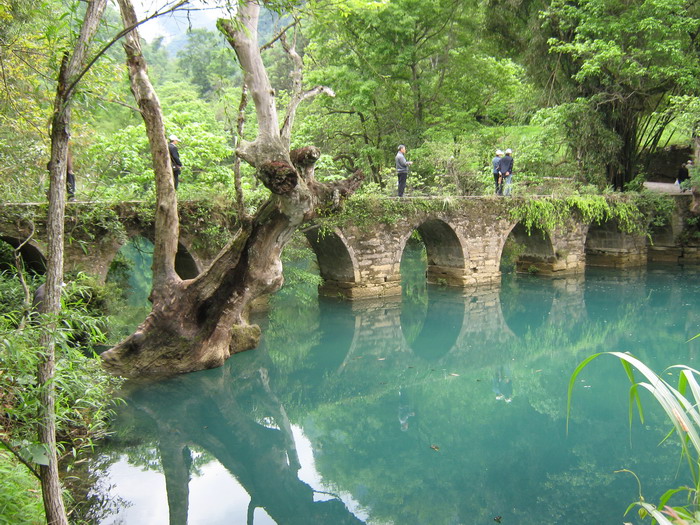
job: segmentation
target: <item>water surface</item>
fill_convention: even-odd
[[[624,468],[638,475],[647,501],[687,481],[674,439],[659,444],[670,427],[650,398],[645,398],[647,420],[628,426],[628,384],[621,366],[610,356],[593,363],[580,377],[574,393],[572,421],[566,436],[566,394],[569,376],[579,362],[593,353],[611,350],[632,352],[660,371],[677,362],[697,367],[698,342],[685,342],[700,331],[700,273],[689,269],[652,267],[640,271],[598,270],[576,278],[555,280],[526,276],[504,278],[503,286],[469,291],[425,287],[421,279],[405,283],[403,300],[346,302],[324,299],[276,301],[270,313],[259,318],[265,334],[258,349],[233,356],[223,367],[154,383],[126,385],[114,436],[100,450],[91,467],[102,484],[92,495],[111,498],[112,506],[94,507],[102,524],[358,524],[434,525],[479,524],[606,524],[637,523],[635,514],[622,517],[627,506],[639,497],[637,482]]]

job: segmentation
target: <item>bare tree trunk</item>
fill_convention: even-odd
[[[293,115],[300,101],[319,93],[333,94],[328,88],[318,87],[303,93],[301,79],[296,77],[285,123],[280,130],[274,94],[258,48],[257,27],[260,6],[253,1],[241,3],[237,11],[237,23],[221,19],[217,25],[234,48],[245,74],[246,88],[255,104],[258,123],[258,137],[252,142],[241,141],[236,154],[257,169],[256,176],[273,194],[252,219],[243,223],[240,233],[225,247],[211,266],[193,280],[181,281],[174,272],[174,258],[177,247],[177,213],[174,192],[162,191],[167,163],[160,162],[155,155],[166,156],[165,144],[151,145],[159,187],[157,213],[162,213],[171,219],[156,222],[156,239],[163,239],[162,251],[154,254],[154,268],[159,267],[167,278],[154,280],[152,311],[136,332],[102,356],[105,367],[112,372],[131,377],[146,374],[165,374],[186,372],[219,366],[233,353],[256,347],[261,332],[257,326],[247,324],[248,304],[262,294],[276,291],[283,284],[281,252],[299,225],[315,216],[317,209],[333,201],[334,196],[347,196],[357,188],[364,178],[359,172],[340,184],[324,185],[315,181],[314,166],[320,155],[318,148],[308,147],[290,153],[289,148]],[[145,88],[147,76],[146,67],[137,44],[139,35],[133,30],[126,45],[133,92],[137,95],[147,129],[150,140],[160,143],[159,105],[151,88]],[[130,22],[130,0],[119,0],[125,25]],[[300,76],[301,61],[286,43],[285,47]],[[140,87],[135,89],[136,78]]]
[[[70,101],[75,87],[74,83],[83,67],[91,40],[95,34],[106,5],[106,0],[90,0],[72,56],[64,55],[59,75],[51,129],[51,160],[49,164],[50,176],[48,230],[48,262],[45,298],[40,307],[42,313],[48,314],[48,322],[42,334],[41,341],[43,349],[38,363],[37,378],[41,386],[40,403],[42,413],[40,417],[39,441],[47,448],[48,464],[40,466],[42,492],[47,522],[51,525],[68,524],[59,476],[56,448],[55,393],[53,378],[55,373],[55,336],[56,324],[55,317],[60,311],[60,296],[63,277],[64,213],[66,198],[66,180],[68,145],[71,114]]]
[[[139,35],[136,29],[138,20],[131,0],[118,0],[124,27],[135,28],[124,36],[124,44],[131,83],[131,89],[143,117],[152,155],[152,163],[156,179],[156,195],[158,204],[155,217],[155,241],[153,259],[153,293],[152,300],[156,302],[155,294],[172,283],[177,284],[181,281],[175,270],[175,260],[179,235],[179,220],[177,212],[177,201],[162,111],[159,100],[148,75],[145,60],[142,54]]]

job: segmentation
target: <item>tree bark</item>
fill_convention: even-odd
[[[140,95],[139,104],[149,133],[158,188],[157,212],[168,218],[156,222],[156,241],[161,243],[161,250],[154,254],[154,269],[158,268],[162,278],[154,279],[151,312],[135,333],[102,355],[104,366],[113,373],[129,377],[151,374],[183,373],[222,365],[233,353],[253,348],[259,343],[260,329],[247,321],[248,304],[258,296],[275,291],[283,284],[281,252],[299,226],[316,215],[316,210],[352,193],[363,180],[363,174],[357,173],[345,181],[334,185],[319,184],[314,177],[314,165],[320,153],[312,147],[295,152],[289,152],[290,136],[285,128],[280,130],[274,94],[258,48],[257,27],[260,5],[252,1],[239,4],[236,22],[219,19],[218,26],[233,47],[244,70],[245,86],[255,104],[258,123],[258,135],[253,142],[241,141],[236,154],[256,169],[256,176],[273,194],[251,220],[242,222],[240,233],[225,247],[213,263],[195,279],[182,281],[174,271],[174,259],[177,248],[177,212],[174,192],[166,181],[169,164],[164,136],[158,117],[160,109],[151,87],[146,89],[146,65],[139,53],[137,30],[131,32],[126,45],[133,92]],[[293,93],[285,122],[292,123],[297,104],[311,94]],[[119,0],[125,25],[129,24],[131,15],[130,0]],[[295,82],[294,90],[301,90],[301,82]],[[316,87],[312,92],[328,92]],[[299,68],[302,62],[294,60]]]
[[[131,84],[131,89],[144,121],[149,142],[156,181],[156,190],[157,206],[155,216],[155,238],[153,260],[153,292],[156,294],[171,283],[178,283],[180,280],[175,271],[175,263],[179,234],[179,220],[177,212],[177,202],[162,110],[156,93],[150,81],[142,52],[139,35],[136,29],[138,20],[131,0],[118,0],[124,28],[135,28],[124,36],[124,45]]]
[[[68,520],[63,502],[56,450],[55,389],[53,379],[55,372],[55,344],[56,316],[60,311],[60,296],[63,278],[64,215],[66,198],[66,182],[68,147],[71,112],[70,105],[74,82],[82,70],[90,43],[96,32],[106,5],[106,0],[89,0],[79,36],[72,55],[64,55],[59,74],[51,127],[51,159],[49,163],[50,178],[49,201],[49,212],[47,225],[48,237],[46,295],[39,310],[47,316],[48,322],[45,326],[41,338],[42,351],[39,358],[37,378],[41,388],[39,441],[45,446],[49,460],[47,465],[40,465],[41,484],[46,518],[50,525],[68,524]]]

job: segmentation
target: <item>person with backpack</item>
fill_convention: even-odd
[[[505,156],[502,157],[499,161],[499,174],[502,180],[505,184],[505,188],[503,194],[506,196],[511,196],[512,177],[513,167],[514,162],[512,156],[512,151],[509,147],[505,152]]]

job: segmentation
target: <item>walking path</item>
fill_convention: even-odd
[[[663,193],[674,194],[678,194],[682,193],[678,185],[672,183],[650,182],[644,182],[644,187],[649,190],[654,192]],[[690,191],[684,192],[690,194]]]

